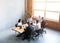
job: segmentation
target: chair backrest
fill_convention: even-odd
[[[45,28],[46,21],[43,20],[41,23],[41,28]]]
[[[25,32],[27,36],[30,36],[34,34],[34,32],[33,27],[29,26],[28,26],[25,31],[27,32]]]
[[[25,34],[30,34],[31,31],[29,27],[28,26],[25,30]]]

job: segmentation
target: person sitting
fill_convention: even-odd
[[[17,24],[14,26],[17,27],[22,26],[22,21],[23,20],[19,19]]]
[[[37,20],[41,23],[42,22],[42,18],[39,16]]]
[[[45,28],[46,21],[42,16],[41,28]]]
[[[39,21],[37,19],[36,23],[36,27],[35,25],[34,29],[37,34],[35,37],[39,35],[41,27]]]
[[[45,32],[46,33],[46,31],[44,31],[45,26],[46,28],[46,20],[42,17],[41,27],[42,31],[42,33]]]
[[[33,21],[32,17],[30,16],[31,17],[27,19],[27,22],[32,23]]]
[[[31,36],[34,34],[34,30],[32,22],[25,30],[23,38],[23,40],[26,39],[30,40]],[[33,39],[33,38],[32,37],[32,39]]]
[[[25,32],[30,24],[31,23],[27,22],[28,27],[27,25],[26,29],[24,29],[24,32],[17,35],[16,37],[21,37],[24,33],[25,35]]]

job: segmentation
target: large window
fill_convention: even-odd
[[[59,17],[60,7],[60,0],[33,0],[33,8],[34,16],[39,16],[44,17],[48,20],[52,20],[59,21]]]
[[[42,17],[44,17],[44,12],[42,11],[36,11],[35,9],[34,14],[34,15],[38,17],[40,15]]]

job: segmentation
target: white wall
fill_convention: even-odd
[[[0,0],[0,30],[4,29],[8,29],[12,27],[15,27],[13,26],[17,23],[18,19],[23,17],[25,12],[24,13],[25,9],[25,0]]]

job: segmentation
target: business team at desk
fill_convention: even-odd
[[[37,20],[33,20],[32,17],[28,18],[26,23],[27,25],[24,30],[23,32],[16,36],[19,37],[23,35],[23,40],[26,39],[30,40],[31,36],[36,37],[40,34],[41,31],[43,31],[43,29],[45,26],[45,22],[46,22],[43,17],[41,18],[40,19],[40,15],[39,18]],[[17,24],[14,26],[22,28],[22,21],[23,20],[19,19]],[[38,34],[35,34],[36,33]],[[33,38],[32,37],[32,39],[33,39]]]

